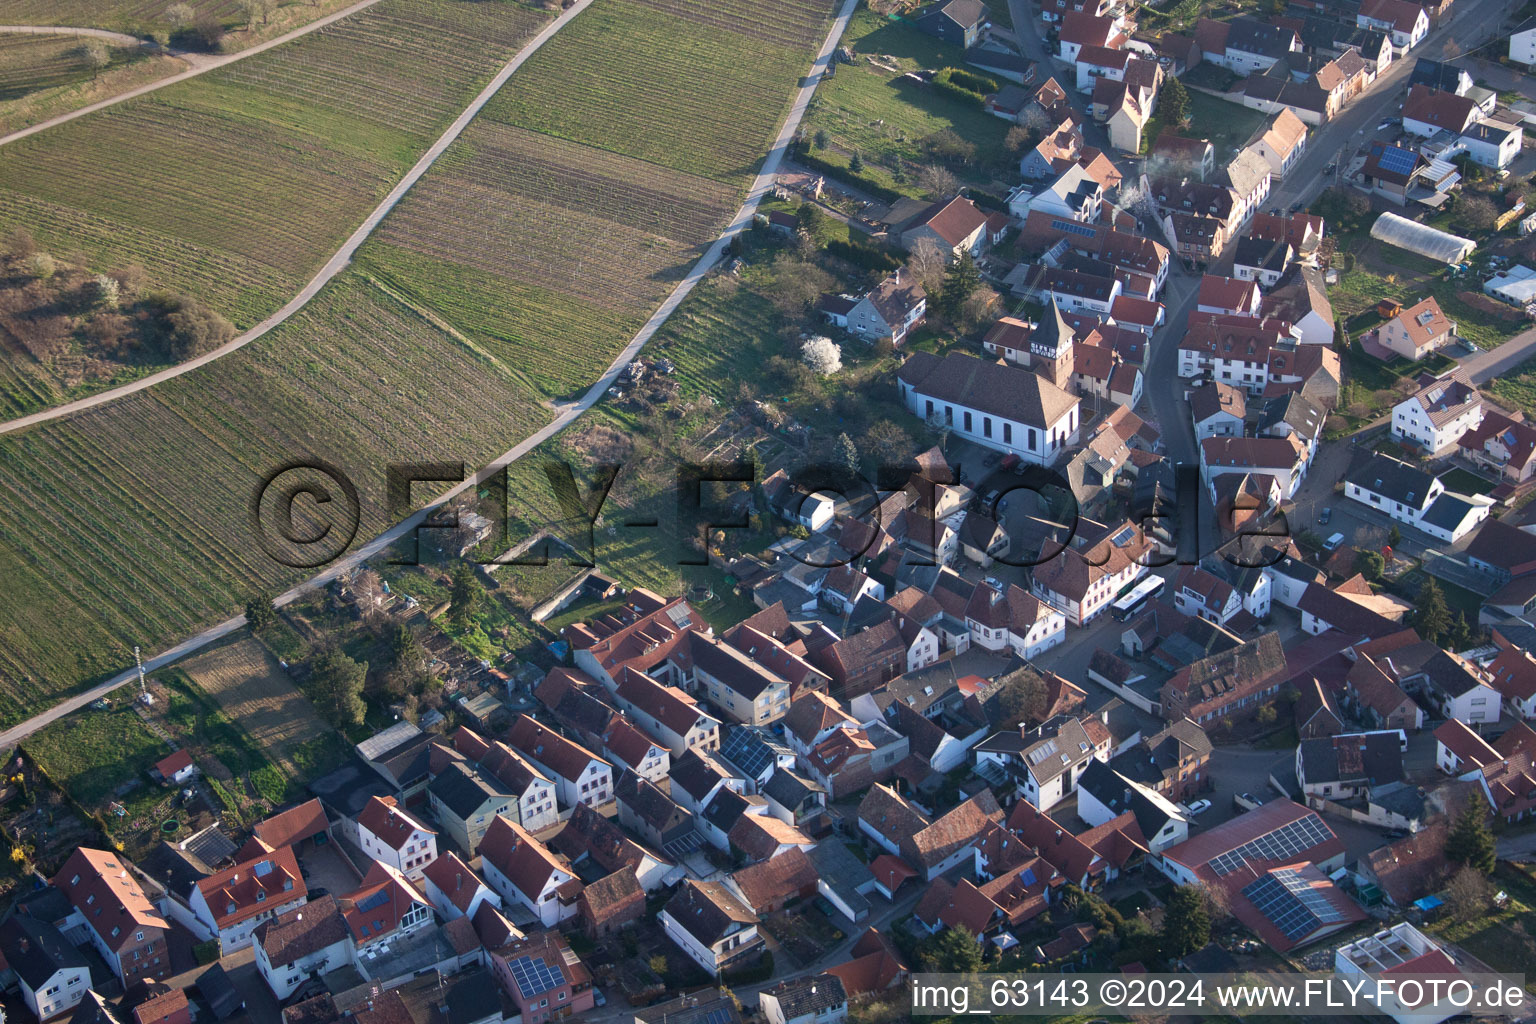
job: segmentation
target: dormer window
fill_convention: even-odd
[[[263,891],[259,891],[256,895],[256,902],[264,902],[266,898],[266,893]]]

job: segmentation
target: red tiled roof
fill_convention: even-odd
[[[401,920],[418,904],[427,905],[426,899],[404,875],[384,863],[375,861],[369,869],[358,889],[341,898],[338,904],[356,945],[364,945],[378,941],[391,935],[398,929]]]
[[[192,757],[186,750],[178,750],[162,759],[155,764],[155,770],[165,779],[170,779],[177,773],[194,764]]]
[[[870,863],[870,869],[877,881],[889,891],[894,892],[900,885],[917,876],[918,872],[893,854],[883,853]]]
[[[467,913],[476,891],[485,884],[475,871],[455,853],[450,851],[434,860],[423,869],[424,876],[431,881],[460,912]]]
[[[483,863],[495,866],[518,890],[531,899],[538,899],[553,878],[558,886],[575,876],[565,862],[520,826],[502,816],[496,816],[485,835],[480,848]]]
[[[119,948],[132,941],[132,931],[144,928],[166,929],[170,925],[158,912],[119,858],[110,852],[81,847],[75,850],[53,881],[103,940],[112,948]],[[113,928],[121,928],[120,936],[112,936]]]
[[[305,898],[307,890],[291,847],[284,847],[262,856],[239,864],[198,881],[197,886],[214,917],[217,928],[222,931],[252,916],[288,902]]]
[[[320,800],[316,798],[265,819],[253,826],[253,833],[273,849],[290,845],[328,830],[329,823]]]
[[[434,831],[398,805],[393,796],[373,796],[358,815],[357,820],[359,827],[365,829],[395,851],[403,850],[417,831],[430,835],[436,835]]]

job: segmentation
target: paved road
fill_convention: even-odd
[[[266,42],[232,54],[208,58],[197,55],[196,64],[189,70],[136,88],[0,137],[0,146],[5,145],[85,115],[140,96],[277,47],[372,6],[380,0],[361,0],[357,3],[306,24]],[[50,31],[91,31],[87,30],[59,30]]]
[[[1460,362],[1460,366],[1470,377],[1474,383],[1481,384],[1502,374],[1536,355],[1536,327],[1513,337],[1496,348],[1481,352]]]
[[[1371,138],[1376,125],[1384,118],[1397,115],[1405,93],[1407,79],[1418,58],[1443,59],[1445,46],[1454,35],[1458,53],[1466,52],[1489,38],[1497,29],[1512,5],[1511,0],[1463,0],[1452,7],[1450,20],[1432,29],[1423,43],[1405,56],[1397,58],[1372,86],[1335,118],[1309,137],[1305,153],[1274,193],[1269,205],[1286,208],[1298,201],[1311,202],[1325,187],[1337,183],[1337,177],[1355,148]],[[1332,162],[1341,165],[1335,175],[1325,176],[1322,171]]]
[[[0,34],[61,35],[101,38],[118,47],[139,47],[143,41],[134,36],[102,29],[73,27],[26,25],[0,25]]]
[[[60,418],[116,400],[174,378],[229,355],[265,335],[300,311],[338,274],[348,266],[357,249],[441,155],[454,142],[483,107],[527,59],[594,0],[579,0],[546,26],[511,59],[387,195],[302,290],[268,318],[217,349],[122,386],[0,424],[0,435]]]
[[[769,193],[814,91],[859,0],[845,0],[813,64],[810,74],[802,79],[786,119],[744,201],[732,221],[603,374],[579,400],[558,406],[557,416],[551,423],[516,445],[471,478],[449,490],[402,522],[274,600],[280,607],[354,569],[415,530],[438,509],[464,491],[492,477],[570,425],[602,397],[624,369],[721,258],[728,244],[749,225],[763,196]],[[9,748],[42,727],[135,679],[136,669],[127,669],[106,681],[0,734],[0,749]],[[213,626],[144,662],[146,671],[158,670],[233,633],[244,625],[243,614]],[[592,1],[581,0],[529,45],[534,47]]]

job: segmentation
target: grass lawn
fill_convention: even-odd
[[[883,18],[861,6],[851,21],[843,42],[855,51],[857,64],[841,66],[835,77],[819,85],[804,125],[808,135],[825,130],[832,144],[816,155],[842,163],[855,150],[863,158],[866,172],[885,182],[893,170],[929,162],[920,140],[948,129],[976,147],[976,160],[968,166],[950,168],[964,181],[995,188],[1014,161],[1003,145],[1008,123],[976,107],[901,77],[905,71],[951,67],[965,68],[962,51],[910,26]],[[906,181],[889,180],[890,186],[916,198],[920,193],[908,174]],[[898,73],[875,66],[866,59],[870,55],[892,57]]]
[[[1328,289],[1335,314],[1347,322],[1371,309],[1382,299],[1393,299],[1408,307],[1431,294],[1448,317],[1457,323],[1457,334],[1484,349],[1493,348],[1521,331],[1525,326],[1522,321],[1502,319],[1467,303],[1457,294],[1466,289],[1464,284],[1448,277],[1448,267],[1412,253],[1392,247],[1362,234],[1338,237],[1340,253],[1354,252],[1356,259],[1354,268],[1341,272],[1339,281]],[[1378,270],[1380,266],[1392,267],[1389,271]],[[1365,326],[1363,315],[1359,326]]]
[[[1218,162],[1242,147],[1265,120],[1265,114],[1201,92],[1189,90],[1189,123],[1182,133],[1195,138],[1209,138],[1215,148]]]
[[[1482,495],[1491,492],[1496,485],[1484,478],[1463,468],[1456,467],[1438,477],[1443,485],[1449,490],[1468,495]]]
[[[1490,381],[1484,386],[1498,402],[1518,410],[1529,416],[1536,416],[1536,359],[1521,364]]]

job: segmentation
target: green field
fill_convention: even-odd
[[[253,590],[292,583],[310,573],[276,565],[255,540],[249,505],[265,475],[295,460],[322,459],[348,472],[360,493],[359,541],[388,525],[384,471],[391,462],[452,460],[480,466],[548,420],[540,401],[548,392],[594,380],[665,289],[718,228],[752,170],[742,133],[755,131],[760,160],[798,77],[762,34],[797,39],[798,62],[806,66],[820,24],[788,7],[776,14],[676,4],[671,36],[640,45],[616,10],[641,19],[642,7],[627,0],[603,0],[571,23],[599,25],[565,45],[563,31],[508,86],[543,91],[547,108],[573,124],[595,124],[609,112],[631,118],[628,139],[613,133],[600,140],[624,153],[549,138],[540,152],[508,118],[530,102],[519,93],[427,175],[381,238],[364,248],[359,270],[345,273],[291,321],[236,354],[149,390],[62,421],[0,439],[0,512],[9,524],[0,542],[0,677],[6,691],[0,721],[12,722],[130,662],[133,643],[157,650],[233,613]],[[559,229],[535,238],[525,224],[578,225],[575,205],[657,154],[655,138],[686,139],[695,153],[673,160],[694,170],[655,164],[624,191],[630,202],[600,205],[614,239],[572,225],[570,237],[611,247],[582,262]],[[654,95],[663,50],[697,56],[701,39],[717,51],[712,69],[673,65],[668,73],[701,82],[716,112],[701,123],[695,103]],[[632,89],[630,98],[577,84],[594,68],[615,69],[611,89]],[[436,210],[463,216],[455,238],[431,224]],[[412,102],[399,97],[398,138],[407,139]],[[334,78],[315,68],[307,79],[315,90],[339,88]],[[301,233],[302,216],[277,217],[272,229]],[[779,71],[766,78],[757,63],[764,52]],[[477,3],[463,9],[511,11],[506,3]],[[574,106],[579,93],[594,110],[589,118]],[[527,163],[505,167],[507,153],[522,153]],[[459,0],[407,0],[437,6]]]
[[[149,768],[171,752],[169,745],[151,733],[131,706],[132,688],[124,688],[113,695],[118,699],[112,709],[103,711],[87,710],[66,717],[29,737],[22,746],[27,755],[41,765],[51,779],[90,811],[101,811],[118,790],[136,781],[140,790],[152,785],[146,775]]]
[[[851,21],[842,43],[854,49],[857,64],[840,66],[835,77],[819,85],[805,124],[806,135],[825,130],[831,145],[816,155],[843,164],[856,151],[865,163],[865,172],[911,196],[921,195],[908,171],[931,161],[922,141],[947,130],[977,148],[973,161],[949,167],[961,180],[985,186],[1012,184],[1013,159],[1004,146],[1008,123],[972,105],[903,78],[902,72],[964,66],[962,51],[906,24],[888,20],[861,6]],[[899,72],[888,71],[865,60],[870,55],[892,56]],[[906,181],[889,180],[892,172],[900,169]]]
[[[169,31],[172,27],[164,12],[173,4],[168,0],[0,0],[0,24],[95,27],[135,34]],[[309,21],[345,4],[339,0],[281,0],[269,20],[269,27],[279,30]],[[227,28],[245,25],[238,0],[183,0],[196,16],[210,15]],[[243,46],[244,41],[237,36],[228,37],[226,48]]]
[[[292,296],[547,15],[513,0],[385,0],[374,7],[267,53],[0,148],[0,228],[29,227],[45,248],[85,253],[93,265],[142,264],[157,286],[202,297],[240,327],[248,327]]]
[[[1521,364],[1491,380],[1484,386],[1499,403],[1525,413],[1527,417],[1536,417],[1536,359]]]

